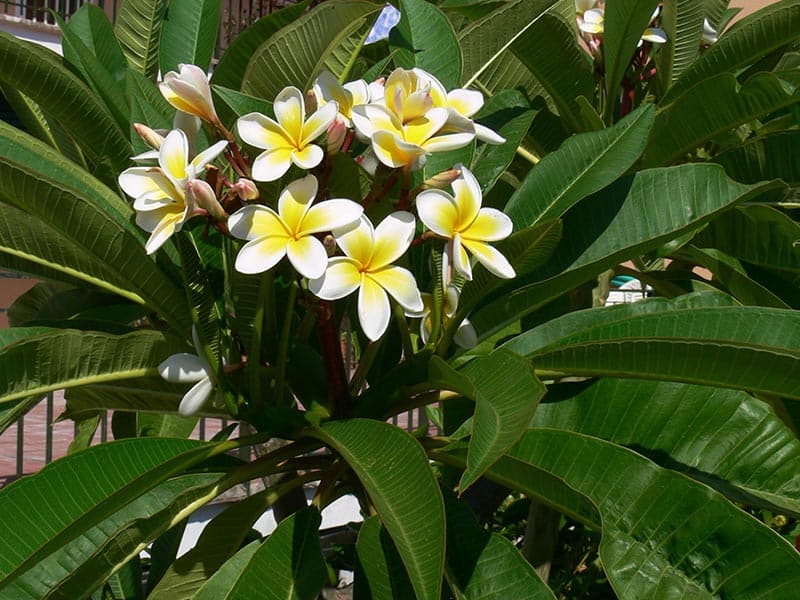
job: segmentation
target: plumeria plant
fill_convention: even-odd
[[[124,0],[114,25],[92,4],[62,22],[63,57],[0,33],[0,89],[18,121],[0,126],[0,266],[41,280],[9,309],[10,328],[0,331],[0,431],[10,426],[50,391],[65,389],[66,411],[77,432],[68,456],[0,490],[0,598],[317,598],[349,572],[355,598],[794,598],[800,582],[800,476],[800,316],[797,198],[800,148],[800,5],[783,0],[734,23],[725,0],[508,0],[501,2],[400,0],[394,7],[366,0],[293,3],[250,24],[212,64],[221,3],[207,0],[139,0]],[[186,553],[178,553],[188,517],[241,484],[254,484],[247,495],[227,502]],[[323,513],[345,496],[360,508],[360,520],[334,533],[321,529]],[[642,281],[648,299],[611,307],[620,276]],[[209,442],[188,439],[200,417],[231,422]],[[109,411],[114,441],[92,446],[95,429]],[[267,537],[251,529],[270,508],[278,525]],[[372,28],[400,14],[387,39]]]

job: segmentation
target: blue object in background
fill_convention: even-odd
[[[388,4],[382,10],[375,23],[365,40],[365,44],[370,44],[388,38],[390,30],[400,21],[400,11],[392,5]]]

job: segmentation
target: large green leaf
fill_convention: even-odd
[[[36,474],[16,481],[0,491],[0,505],[5,521],[5,534],[0,540],[0,586],[6,586],[29,569],[55,555],[71,543],[79,543],[83,534],[92,530],[128,505],[174,475],[197,463],[234,447],[232,443],[214,444],[185,440],[150,438],[140,438],[99,445],[49,464]]]
[[[603,566],[618,597],[687,598],[750,598],[754,597],[791,598],[800,583],[800,555],[778,535],[711,489],[682,475],[662,468],[631,451],[608,442],[576,433],[546,429],[532,429],[509,454],[556,477],[593,501],[601,514],[603,534],[599,550]]]
[[[612,127],[601,131],[584,133],[572,137],[556,151],[549,154],[531,171],[509,200],[505,209],[517,228],[529,226],[561,216],[576,202],[610,184],[627,171],[639,157],[644,149],[654,118],[653,106],[646,106],[632,113]]]
[[[105,263],[105,269],[115,275],[111,281],[122,289],[137,296],[175,323],[185,323],[188,317],[182,309],[185,304],[182,292],[144,251],[141,232],[130,221],[131,210],[127,203],[75,165],[60,156],[48,146],[0,122],[0,202],[14,206],[27,214],[26,229],[48,229],[56,231],[71,243],[64,251],[81,248],[90,261]],[[61,267],[75,270],[73,276],[79,275],[82,262],[78,256],[77,262],[67,263]],[[41,259],[53,260],[49,268],[58,269],[58,260],[51,254]],[[47,240],[40,240],[43,246],[49,246]],[[26,258],[39,255],[32,251]],[[54,253],[59,249],[50,244]],[[36,242],[28,239],[25,244]]]
[[[162,23],[162,29],[159,50],[158,48],[160,70],[162,74],[172,71],[178,71],[178,64],[193,64],[204,70],[208,70],[215,47],[221,8],[221,2],[214,0],[169,0],[168,9]]]
[[[349,37],[359,31],[379,9],[378,5],[363,1],[345,2],[341,0],[332,0],[321,4],[274,34],[254,51],[243,76],[241,90],[245,93],[271,101],[286,86],[293,85],[302,90],[309,90],[329,56],[339,46],[346,43]],[[346,74],[333,73],[338,76]]]
[[[394,49],[394,61],[399,66],[407,69],[418,67],[434,75],[448,89],[458,87],[461,73],[461,52],[452,25],[446,16],[434,5],[424,0],[400,0],[399,4],[401,16],[399,23],[391,30],[389,40],[390,48]]]
[[[17,576],[3,583],[2,592],[10,597],[33,600],[45,597],[75,598],[100,585],[130,560],[138,558],[139,554],[152,540],[165,531],[176,521],[187,517],[200,505],[208,502],[226,488],[223,482],[225,475],[217,473],[204,473],[174,477],[151,489],[145,489],[127,505],[119,507],[113,514],[92,526],[87,526],[75,540],[61,541],[63,545],[35,562]],[[141,587],[141,573],[137,583]]]
[[[44,396],[38,395],[31,395],[33,396],[24,397],[8,403],[4,403],[0,409],[0,436],[11,425],[15,423],[42,400]]]
[[[166,8],[166,0],[123,0],[115,20],[114,31],[125,56],[131,68],[148,78],[154,78],[158,70],[158,49],[162,23]]]
[[[644,302],[601,309],[590,309],[568,314],[520,335],[503,346],[533,360],[536,367],[582,375],[604,375],[680,381],[735,388],[800,399],[800,336],[800,316],[789,310],[739,306],[693,307],[681,298],[674,301],[655,299]]]
[[[366,518],[360,529],[356,545],[356,559],[353,596],[354,600],[388,600],[396,598],[413,598],[413,590],[407,574],[402,567],[402,561],[391,538],[377,516]]]
[[[321,519],[315,507],[304,508],[282,521],[266,541],[256,547],[252,554],[248,552],[243,560],[238,554],[233,558],[235,570],[226,570],[226,565],[200,589],[194,597],[197,600],[228,600],[262,598],[269,600],[314,600],[325,581],[327,572],[320,545],[318,529]]]
[[[658,4],[658,0],[618,0],[605,6],[604,15],[604,27],[602,49],[603,55],[606,102],[604,114],[606,122],[610,122],[615,109],[615,101],[619,94],[620,83],[640,41],[642,34],[649,25],[654,10]]]
[[[779,0],[741,20],[727,31],[695,61],[685,71],[663,98],[662,105],[672,104],[685,95],[695,96],[702,93],[695,87],[722,73],[732,73],[735,69],[749,65],[771,52],[788,44],[800,37],[800,6],[793,0]]]
[[[140,376],[155,375],[157,365],[168,356],[184,349],[182,345],[168,339],[163,333],[152,331],[140,331],[122,336],[118,336],[97,332],[35,327],[31,328],[16,328],[0,331],[0,403],[4,403],[33,395],[75,386]]]
[[[6,33],[0,31],[0,54],[2,61],[0,72],[0,81],[14,87],[37,103],[44,111],[53,116],[75,141],[93,166],[93,170],[108,183],[114,182],[118,171],[128,164],[131,148],[127,138],[127,132],[123,133],[107,108],[84,83],[64,67],[60,65],[54,55],[30,43],[21,41]]]
[[[466,468],[459,483],[459,489],[464,490],[474,483],[482,474],[522,436],[535,412],[540,399],[545,395],[546,388],[536,377],[529,363],[510,352],[500,349],[487,356],[473,360],[462,369],[462,373],[472,380],[475,390],[475,410]]]
[[[71,32],[78,37],[90,52],[117,81],[123,80],[128,69],[128,64],[114,33],[113,27],[103,9],[94,4],[85,4],[69,17],[68,27]]]
[[[800,238],[800,225],[785,214],[769,206],[754,204],[740,207],[722,214],[692,240],[694,245],[715,248],[739,259],[759,266],[795,272],[800,272],[800,247],[797,243]]]
[[[479,526],[469,507],[448,491],[444,491],[444,496],[447,518],[447,553],[445,569],[448,581],[452,587],[458,600],[515,600],[540,600],[555,599],[554,594],[539,577],[536,572],[509,540],[497,533],[490,533]]]
[[[603,378],[589,383],[563,384],[550,388],[546,402],[541,403],[532,422],[533,426],[568,430],[604,439],[633,449],[667,468],[680,471],[739,501],[789,512],[797,517],[800,512],[800,442],[766,404],[743,392],[710,387],[673,383]]]
[[[730,176],[745,183],[753,183],[767,179],[780,178],[794,188],[800,187],[800,162],[794,159],[800,152],[800,131],[791,130],[754,138],[741,146],[732,149],[714,157],[713,161],[722,165]]]
[[[498,330],[507,324],[560,296],[599,273],[637,255],[659,247],[663,243],[694,230],[728,207],[781,186],[775,182],[746,186],[728,179],[720,167],[712,165],[683,165],[674,168],[645,170],[619,180],[575,206],[564,218],[564,236],[546,266],[529,276],[503,286],[470,318],[479,333],[484,335]],[[680,208],[675,207],[676,198],[680,198]]]
[[[390,534],[404,563],[418,599],[439,599],[445,548],[444,509],[440,491],[423,449],[409,434],[389,424],[365,419],[353,419],[326,423],[317,430],[318,437],[334,448],[349,464],[369,494],[384,525]]]
[[[800,91],[790,84],[771,73],[759,73],[740,85],[733,74],[725,73],[704,80],[693,87],[690,93],[684,94],[671,103],[659,109],[649,142],[643,158],[644,166],[658,166],[679,160],[719,134],[727,133],[738,126],[777,110],[800,101]]]
[[[677,78],[692,64],[699,54],[703,30],[704,9],[703,2],[695,0],[665,0],[662,4],[660,26],[665,31],[667,39],[665,43],[661,45],[655,57],[656,67],[656,75],[662,90],[666,91]]]

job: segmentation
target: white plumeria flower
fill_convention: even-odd
[[[427,154],[460,148],[471,142],[475,133],[454,133],[438,135],[449,119],[449,111],[444,108],[432,108],[421,116],[405,123],[401,122],[394,112],[381,105],[371,104],[354,107],[352,113],[354,123],[358,131],[365,137],[370,139],[372,148],[380,162],[392,168],[397,168],[409,165],[414,169],[421,167]]]
[[[705,45],[711,45],[717,42],[718,38],[716,29],[710,23],[707,18],[704,18],[703,26],[702,41]]]
[[[378,340],[387,329],[391,315],[389,295],[393,297],[407,313],[417,313],[423,310],[423,302],[413,274],[406,269],[392,264],[407,251],[415,233],[415,218],[410,212],[398,211],[389,215],[375,228],[366,216],[362,216],[356,226],[344,229],[336,229],[333,233],[337,243],[346,256],[331,257],[324,275],[308,282],[310,291],[323,300],[335,300],[346,297],[358,289],[358,312],[360,324],[366,336],[373,341]]]
[[[407,316],[422,318],[420,329],[420,338],[423,344],[427,344],[432,330],[433,295],[428,293],[421,293],[424,306],[422,314],[411,314]],[[473,348],[478,342],[477,334],[469,319],[464,319],[459,325],[453,337],[453,341],[460,347],[466,349]],[[453,285],[449,285],[444,288],[443,301],[444,315],[451,320],[457,310],[459,295],[459,290]]]
[[[178,412],[183,416],[192,416],[198,413],[214,398],[216,385],[213,370],[205,359],[201,358],[199,339],[193,327],[193,338],[198,355],[187,353],[180,353],[170,356],[157,367],[162,378],[171,383],[195,383],[184,395],[178,407]]]
[[[487,243],[504,239],[511,234],[513,226],[509,217],[497,209],[489,208],[481,208],[482,194],[478,182],[472,173],[461,165],[455,165],[462,173],[452,184],[454,195],[438,189],[425,190],[417,196],[416,204],[420,220],[434,233],[448,240],[446,252],[454,269],[468,280],[472,280],[472,269],[467,251],[490,272],[499,277],[509,279],[516,276],[514,269],[503,255]]]
[[[186,187],[188,182],[195,179],[214,158],[219,155],[227,144],[224,140],[210,147],[190,161],[188,159],[188,141],[184,132],[174,129],[164,139],[158,154],[159,167],[135,167],[125,170],[118,178],[119,185],[126,194],[134,198],[133,207],[137,214],[136,223],[151,234],[144,248],[150,255],[163,245],[170,236],[181,229],[195,207],[190,196],[187,200]]]
[[[171,130],[163,129],[153,130],[145,125],[138,123],[134,123],[134,128],[138,134],[146,144],[153,149],[132,157],[130,159],[136,162],[157,161],[159,157],[159,151],[165,137]],[[195,137],[201,126],[201,120],[194,116],[177,109],[173,122],[172,130],[177,129],[182,131],[186,134],[190,151],[193,147]]]
[[[351,113],[353,106],[369,103],[370,98],[368,85],[363,79],[340,84],[336,77],[327,70],[323,70],[314,82],[313,91],[319,107],[334,100],[338,106],[338,112],[336,118],[348,128],[352,127]]]
[[[500,144],[505,143],[505,139],[492,130],[472,120],[472,116],[480,110],[484,103],[483,94],[479,91],[458,88],[447,92],[441,82],[431,74],[419,68],[412,69],[416,74],[420,83],[429,90],[433,107],[440,107],[448,109],[449,117],[446,126],[457,131],[475,132],[477,139],[490,144]]]
[[[257,112],[245,115],[237,121],[237,127],[242,140],[255,147],[265,150],[254,159],[252,167],[252,177],[258,181],[275,181],[284,175],[293,163],[301,169],[308,170],[315,167],[322,161],[324,154],[322,148],[313,142],[324,133],[337,116],[338,106],[335,101],[327,102],[306,119],[305,101],[302,92],[294,87],[286,87],[278,94],[273,105],[277,121]]]
[[[604,31],[604,10],[599,8],[594,8],[585,11],[578,25],[582,32],[594,35],[601,35]]]
[[[228,226],[232,236],[249,241],[239,250],[234,267],[240,272],[247,274],[260,273],[274,267],[285,255],[299,274],[310,279],[321,277],[327,265],[328,256],[323,243],[314,235],[355,223],[363,213],[363,208],[355,202],[345,199],[331,199],[312,205],[318,190],[318,180],[311,174],[302,179],[293,181],[280,193],[277,212],[263,205],[249,205],[242,208],[229,217]]]
[[[162,94],[169,103],[180,111],[193,115],[205,121],[215,124],[219,124],[219,120],[214,107],[207,75],[204,71],[195,65],[187,64],[179,64],[179,73],[172,71],[165,74],[162,83],[158,84]]]
[[[593,9],[596,3],[596,0],[576,0],[574,2],[576,14],[581,16],[588,10]]]

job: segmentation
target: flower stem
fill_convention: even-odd
[[[290,285],[289,294],[279,345],[277,360],[277,375],[275,397],[280,406],[284,404],[284,392],[286,376],[286,367],[291,329],[295,306],[297,293],[297,285]]]
[[[359,362],[355,372],[350,381],[349,388],[350,394],[354,396],[358,394],[363,386],[368,372],[374,361],[380,348],[383,339],[382,337],[375,341],[370,341],[367,345],[359,358]]]
[[[328,406],[331,413],[338,416],[347,416],[350,410],[348,389],[338,325],[332,302],[320,301],[317,306],[318,310],[317,317],[317,328],[319,343],[324,365],[327,382]]]
[[[248,363],[252,398],[255,411],[260,412],[264,405],[264,397],[262,393],[258,393],[260,382],[259,368],[263,362],[262,349],[262,339],[265,320],[265,312],[269,304],[269,312],[274,312],[273,293],[273,273],[271,270],[264,273],[261,277],[253,322],[253,333],[251,346],[249,352]]]

